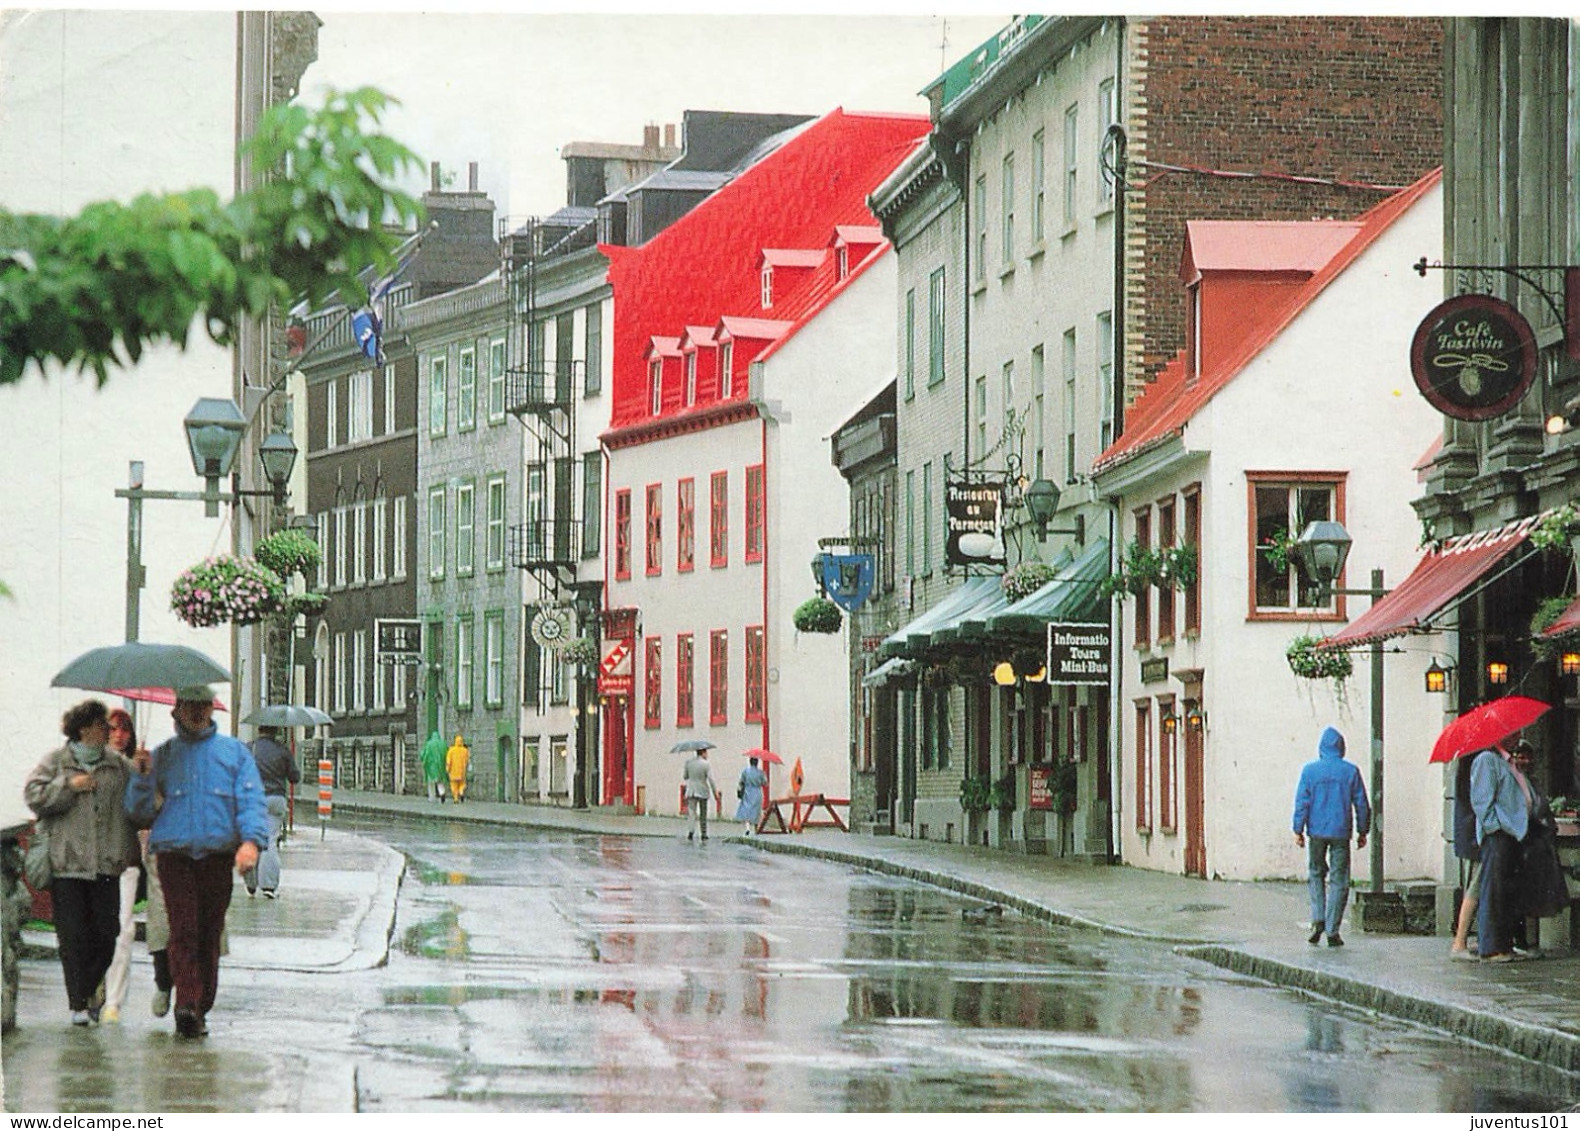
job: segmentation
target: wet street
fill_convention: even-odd
[[[140,1096],[154,1110],[191,1110],[182,1097],[203,1095],[202,1072],[234,1072],[222,1050],[244,1039],[286,1058],[256,1067],[255,1092],[273,1096],[270,1072],[307,1079],[349,1062],[354,1068],[354,1105],[362,1111],[1555,1111],[1572,1103],[1572,1077],[1423,1030],[1241,979],[1173,953],[1167,946],[1048,926],[918,884],[734,844],[350,818],[336,824],[390,844],[409,858],[387,967],[329,975],[249,970],[225,972],[213,1038],[183,1052],[186,1080]],[[170,1051],[163,1028],[68,1030],[61,1016],[58,1030],[39,1023],[6,1039],[59,1043],[56,1110],[105,1110],[138,1098],[95,1079]],[[60,995],[58,967],[33,961],[24,972],[25,994]],[[134,967],[133,1011],[145,1011],[147,965]],[[312,1089],[298,1081],[299,1103],[315,1111]]]

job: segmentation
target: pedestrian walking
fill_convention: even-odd
[[[445,754],[445,767],[448,777],[451,798],[457,803],[462,803],[465,799],[470,753],[461,734],[457,734],[454,741]]]
[[[104,1002],[100,1019],[104,1024],[118,1023],[128,988],[132,947],[135,939],[135,907],[139,891],[144,885],[145,870],[141,858],[142,841],[139,837],[139,861],[124,870],[120,879],[119,931],[113,956],[104,980]],[[134,722],[129,712],[119,707],[108,712],[109,735],[107,747],[127,759],[130,773],[130,761],[138,748]]]
[[[1319,739],[1318,757],[1303,766],[1296,789],[1292,824],[1296,846],[1307,848],[1311,929],[1307,941],[1316,946],[1326,932],[1329,947],[1344,946],[1340,932],[1349,894],[1352,835],[1357,834],[1356,845],[1365,848],[1370,824],[1370,806],[1359,769],[1345,760],[1345,741],[1339,730],[1327,726]]]
[[[710,800],[716,800],[722,795],[712,775],[706,748],[698,751],[685,763],[683,770],[684,789],[690,818],[690,825],[687,840],[694,840],[700,826],[701,842],[707,842],[708,805]]]
[[[135,823],[150,827],[149,850],[155,855],[170,925],[169,958],[175,993],[175,1024],[178,1035],[192,1039],[207,1034],[206,1018],[216,999],[224,920],[232,896],[232,866],[244,876],[253,869],[269,835],[269,821],[257,764],[244,744],[232,737],[219,734],[212,720],[214,691],[205,685],[178,688],[172,716],[177,733],[145,757],[140,753],[125,802]]]
[[[59,955],[73,1026],[98,1023],[104,999],[104,979],[114,958],[120,926],[121,882],[123,873],[138,862],[137,840],[123,806],[130,770],[128,760],[107,745],[110,732],[107,706],[100,700],[87,700],[67,710],[61,721],[66,744],[46,755],[24,782],[24,801],[38,818],[35,835],[48,837],[48,853],[53,877],[49,886]]]
[[[1477,754],[1471,773],[1471,797],[1482,861],[1482,874],[1478,918],[1478,951],[1483,961],[1510,962],[1519,958],[1513,952],[1514,920],[1519,911],[1514,886],[1514,873],[1518,863],[1519,844],[1528,831],[1530,806],[1528,798],[1509,762],[1509,754],[1501,745]]]
[[[244,882],[250,896],[260,891],[268,899],[276,899],[281,873],[281,860],[279,846],[288,806],[287,798],[291,784],[301,782],[300,769],[289,750],[277,740],[278,727],[261,726],[257,737],[250,747],[262,782],[269,825],[268,843],[262,848],[256,868],[244,875]]]
[[[1558,855],[1556,841],[1556,825],[1549,798],[1536,780],[1534,764],[1535,749],[1532,743],[1522,738],[1510,748],[1512,769],[1525,790],[1529,804],[1527,832],[1521,843],[1515,879],[1517,906],[1512,941],[1512,952],[1527,957],[1542,957],[1542,950],[1529,942],[1529,922],[1566,912],[1569,900],[1565,871]]]
[[[446,797],[446,749],[436,729],[430,735],[421,752],[421,756],[428,797],[443,803]]]
[[[739,776],[737,793],[738,803],[735,818],[745,822],[744,835],[753,836],[762,817],[765,787],[768,781],[767,774],[760,768],[757,757],[751,757]]]

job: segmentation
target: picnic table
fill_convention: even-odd
[[[844,808],[848,814],[849,799],[832,797],[821,793],[808,794],[794,794],[768,801],[757,827],[758,832],[798,833],[809,827],[833,827],[848,832],[848,825],[837,810]],[[769,829],[770,822],[777,825],[776,829]]]

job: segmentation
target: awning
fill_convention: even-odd
[[[1425,556],[1406,579],[1380,599],[1342,631],[1324,641],[1320,647],[1328,648],[1357,646],[1429,628],[1431,620],[1524,542],[1541,516],[1530,516],[1491,530],[1481,531],[1445,540],[1441,548]]]
[[[1547,637],[1557,637],[1580,630],[1580,596],[1569,604],[1552,624],[1543,631],[1543,635]]]
[[[1101,583],[1110,573],[1110,546],[1106,538],[1096,538],[1074,560],[1063,567],[1054,578],[1036,591],[989,618],[986,627],[989,634],[1018,634],[1040,636],[1045,632],[1047,624],[1054,621],[1100,621],[1106,619],[1106,602],[1100,591]]]
[[[864,676],[861,682],[864,687],[880,687],[910,674],[914,670],[915,664],[908,660],[896,657],[885,661],[871,672]]]
[[[958,644],[969,645],[985,640],[989,634],[988,623],[991,618],[1006,611],[1015,601],[1004,594],[1001,577],[999,587],[991,594],[971,608],[965,610],[949,624],[939,626],[930,636],[931,644],[943,646]],[[1072,557],[1068,550],[1062,550],[1052,566],[1056,570],[1062,570],[1070,564]]]
[[[937,604],[885,639],[880,647],[880,655],[886,657],[917,654],[926,647],[926,636],[939,626],[951,622],[964,611],[974,606],[1000,585],[998,576],[979,576],[969,578],[959,587],[948,594]],[[921,637],[913,645],[912,637]]]

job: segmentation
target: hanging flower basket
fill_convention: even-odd
[[[310,618],[322,616],[330,600],[327,594],[316,592],[307,592],[286,597],[283,610],[285,616],[292,620],[299,615]]]
[[[1557,508],[1533,526],[1529,535],[1529,543],[1539,548],[1558,548],[1568,545],[1572,537],[1580,533],[1580,506],[1572,502]]]
[[[285,579],[298,573],[305,578],[316,570],[321,560],[321,549],[313,538],[301,531],[288,529],[280,531],[261,540],[255,545],[254,556],[258,563]]]
[[[1331,681],[1333,693],[1342,706],[1347,703],[1347,681],[1353,673],[1353,662],[1350,654],[1342,650],[1318,648],[1327,638],[1309,634],[1298,637],[1290,643],[1286,651],[1286,659],[1292,672],[1299,678]]]
[[[568,639],[556,650],[562,662],[587,668],[597,664],[600,658],[598,643],[588,635]]]
[[[1020,601],[1044,586],[1057,575],[1053,567],[1039,560],[1023,561],[1005,572],[1001,580],[1001,585],[1007,599],[1012,602]]]
[[[821,597],[814,597],[799,605],[793,613],[793,623],[796,631],[808,633],[831,634],[839,632],[842,625],[842,615],[838,606],[831,600]]]
[[[279,575],[250,558],[226,555],[208,559],[182,573],[171,587],[171,607],[179,619],[194,627],[211,627],[230,622],[242,625],[254,624],[281,610],[285,600],[285,583]]]

